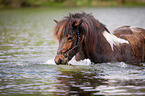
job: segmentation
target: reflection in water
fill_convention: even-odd
[[[61,76],[57,77],[57,79],[61,81],[60,83],[65,85],[66,86],[62,86],[60,89],[64,90],[65,92],[64,94],[69,96],[73,95],[77,95],[79,94],[81,96],[90,96],[95,92],[99,92],[99,90],[94,88],[97,88],[95,87],[103,84],[104,84],[108,81],[106,80],[101,78],[102,75],[103,77],[103,73],[101,71],[101,73],[98,71],[94,69],[93,68],[93,73],[91,69],[89,69],[92,67],[86,66],[90,68],[87,69],[85,69],[83,68],[81,72],[75,69],[74,70],[76,71],[62,71],[62,69],[59,70],[62,72]]]
[[[69,12],[75,12],[79,10],[82,11],[82,10],[88,13],[92,12],[94,16],[107,25],[110,29],[114,29],[125,24],[138,26],[143,27],[145,26],[144,18],[145,8],[97,8],[75,9],[57,9],[45,8],[35,9],[31,9],[24,9],[0,10],[0,96],[11,95],[18,96],[22,95],[24,96],[33,95],[60,96],[84,96],[107,95],[145,95],[145,62],[140,66],[133,65],[122,62],[114,62],[92,65],[89,60],[77,62],[73,59],[70,63],[74,65],[76,68],[68,65],[60,66],[56,66],[53,61],[58,45],[57,41],[52,38],[52,31],[55,24],[52,19],[60,20],[63,16]]]
[[[39,64],[26,65],[8,66],[1,66],[1,79],[0,83],[1,83],[0,91],[1,95],[20,94],[26,94],[49,95],[58,96],[65,95],[63,96],[77,95],[81,96],[100,95],[145,95],[145,90],[144,92],[145,86],[145,76],[141,74],[145,74],[145,72],[139,73],[138,74],[138,70],[140,70],[140,67],[136,69],[137,66],[132,66],[128,65],[128,70],[129,68],[130,72],[125,74],[135,74],[142,75],[142,80],[141,78],[137,79],[127,78],[124,79],[120,77],[124,73],[111,73],[111,71],[115,71],[112,69],[121,69],[117,71],[119,72],[124,70],[125,69],[120,67],[114,66],[115,64],[107,64],[103,63],[105,64],[91,65],[84,65],[80,66],[80,65],[74,67],[81,69],[81,72],[71,66],[65,65],[57,66],[53,65],[49,65],[43,64],[45,65]],[[111,79],[113,74],[119,75],[116,79]],[[104,68],[108,68],[110,70],[104,70]],[[140,76],[133,75],[137,78]],[[27,62],[30,63],[32,62]],[[112,68],[113,65],[114,67]],[[107,79],[106,77],[107,74]]]
[[[116,67],[116,66],[113,68],[109,65],[114,66],[114,64],[108,64],[110,65],[103,63],[105,64],[101,64],[90,66],[81,66],[82,69],[79,70],[83,70],[80,72],[76,69],[70,69],[70,67],[69,67],[61,66],[60,70],[62,72],[60,76],[57,76],[57,79],[61,81],[59,82],[65,86],[62,86],[57,88],[63,90],[62,94],[69,95],[67,96],[73,95],[78,96],[76,95],[82,96],[101,95],[145,95],[145,90],[144,92],[145,86],[145,76],[142,75],[142,78],[139,77],[141,76],[137,76],[135,77],[139,79],[130,78],[130,77],[125,78],[119,77],[124,74],[120,73],[108,73],[112,71],[118,72],[113,70],[114,68],[116,69],[120,69],[117,71],[120,72],[121,71],[122,73],[125,68]],[[133,71],[134,74],[136,74],[140,71],[136,71],[140,69],[141,68],[133,69],[138,66],[133,66],[127,65],[129,66],[128,68],[130,72],[126,72],[126,74],[128,77],[130,73],[131,75]],[[106,79],[108,78],[112,78],[112,75],[114,74],[118,75],[118,77],[115,78],[117,79]],[[103,66],[104,67],[109,69],[110,70],[104,70]],[[74,71],[65,71],[66,69],[72,70]],[[79,68],[80,68],[80,66],[76,66]],[[138,75],[141,75],[140,72]],[[110,69],[108,68],[111,68],[111,71]],[[101,70],[103,69],[104,71]],[[107,77],[105,76],[108,75]],[[65,69],[63,68],[65,67]],[[64,72],[63,70],[64,69]],[[104,74],[105,73],[107,74]]]

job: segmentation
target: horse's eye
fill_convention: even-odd
[[[68,37],[68,41],[71,41],[73,38],[72,37]]]

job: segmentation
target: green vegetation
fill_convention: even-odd
[[[145,6],[145,0],[0,0],[0,8],[6,8],[4,7],[13,8],[28,7],[53,7],[51,6],[58,7],[68,7],[83,6]]]

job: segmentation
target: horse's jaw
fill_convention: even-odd
[[[75,58],[76,61],[78,61],[86,59],[86,57],[82,50],[80,50],[80,51],[76,53]]]

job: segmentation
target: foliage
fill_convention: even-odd
[[[54,7],[58,6],[56,7],[61,6],[67,6],[65,7],[72,6],[70,7],[79,6],[125,6],[123,5],[128,6],[145,6],[145,0],[0,0],[0,8],[7,7],[19,8],[20,7],[43,7],[56,6]]]

